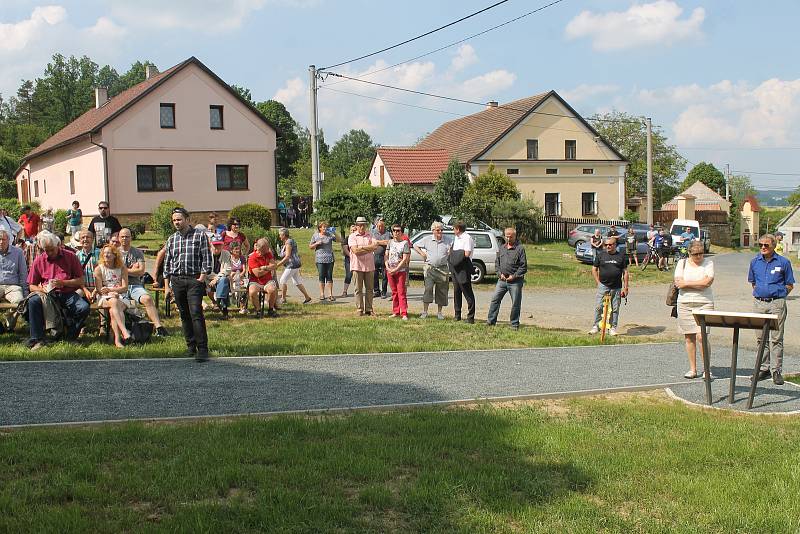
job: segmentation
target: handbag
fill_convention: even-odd
[[[679,294],[679,289],[675,285],[674,280],[671,282],[667,292],[666,301],[666,306],[677,306],[677,301]],[[685,266],[685,259],[680,261],[684,262],[684,268]]]

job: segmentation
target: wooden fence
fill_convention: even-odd
[[[554,216],[546,216],[538,220],[537,241],[545,240],[562,241],[567,240],[570,231],[580,225],[591,224],[615,225],[619,227],[627,227],[629,221],[621,220],[608,220],[593,218],[565,218]]]

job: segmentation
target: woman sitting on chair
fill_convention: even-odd
[[[99,264],[95,269],[94,273],[96,285],[96,295],[98,306],[109,310],[111,327],[114,334],[114,343],[117,348],[121,348],[128,344],[132,341],[131,335],[125,325],[124,311],[131,304],[124,297],[128,290],[128,273],[118,248],[111,245],[105,245],[100,253]]]

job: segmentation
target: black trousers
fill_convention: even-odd
[[[193,276],[172,276],[170,282],[176,305],[179,309],[183,332],[188,349],[203,354],[208,354],[208,341],[205,320],[202,307],[202,301],[206,291],[205,283],[199,281]]]
[[[387,295],[388,278],[385,269],[385,265],[383,261],[380,261],[380,263],[376,262],[375,265],[376,268],[374,274],[374,296],[383,296]]]
[[[455,317],[460,318],[462,314],[462,296],[466,300],[468,309],[467,312],[467,318],[474,319],[475,313],[475,299],[471,284],[470,276],[471,272],[454,272],[452,278],[453,278],[454,298],[453,300]]]

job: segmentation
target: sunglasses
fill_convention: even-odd
[[[402,230],[398,228],[393,228],[392,231],[395,232],[401,232]]]
[[[762,248],[769,248],[771,247],[771,243],[759,243],[759,247]]]
[[[610,247],[614,247],[615,245],[611,243],[607,243],[603,246]]]

